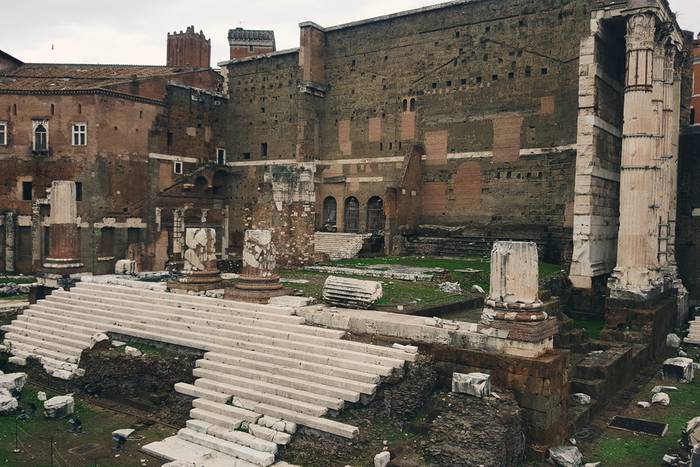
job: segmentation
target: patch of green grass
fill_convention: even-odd
[[[578,329],[584,329],[588,337],[594,339],[599,339],[605,324],[605,320],[583,319],[573,319],[574,323],[574,327]]]
[[[115,350],[124,353],[126,346],[134,347],[146,355],[164,359],[170,358],[177,356],[177,352],[169,349],[167,347],[154,345],[138,342],[128,340],[116,339],[126,343],[126,345],[118,347],[110,347],[111,350]]]
[[[162,439],[172,434],[172,430],[156,425],[138,430],[136,434],[142,441],[128,441],[125,449],[116,459],[111,449],[112,445],[111,434],[115,429],[129,428],[137,421],[135,417],[114,412],[84,402],[76,397],[75,414],[83,424],[84,434],[76,435],[69,433],[68,417],[64,419],[48,419],[43,416],[43,403],[37,399],[37,388],[25,387],[20,398],[20,407],[29,413],[33,407],[35,412],[26,420],[17,420],[18,413],[0,416],[0,464],[18,467],[37,467],[50,465],[51,457],[50,438],[54,440],[54,465],[84,467],[95,465],[105,466],[114,465],[140,465],[139,459],[145,457],[137,447],[148,442]],[[15,429],[16,423],[21,453],[12,453],[15,446]],[[50,391],[46,391],[49,398],[57,394]],[[147,466],[157,465],[150,459]],[[87,448],[81,452],[81,448]]]
[[[635,412],[632,416],[668,424],[668,431],[665,437],[660,438],[644,435],[640,435],[620,430],[606,429],[601,436],[585,449],[584,456],[589,461],[600,461],[604,465],[626,467],[659,466],[664,454],[678,452],[680,448],[678,441],[682,429],[688,420],[700,414],[700,380],[689,384],[676,384],[679,390],[670,392],[671,403],[668,407],[658,406],[653,406],[640,412]],[[661,380],[653,380],[639,392],[637,399],[632,399],[632,405],[637,400],[648,400],[651,390],[655,385],[664,384]]]
[[[0,276],[0,285],[11,283],[18,284],[30,284],[36,282],[36,279],[33,277],[29,277],[7,276]]]
[[[0,300],[11,301],[28,301],[29,299],[29,295],[27,294],[19,294],[17,295],[1,297],[0,296]]]

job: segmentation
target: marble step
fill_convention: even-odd
[[[190,417],[194,419],[200,420],[219,426],[223,427],[229,430],[235,430],[240,428],[243,421],[239,419],[230,417],[226,415],[209,411],[201,408],[194,408],[190,410]]]
[[[247,422],[256,423],[257,421],[262,415],[249,410],[224,403],[215,402],[204,398],[193,399],[192,403],[193,407],[207,410],[211,412],[218,413],[234,418],[240,419]]]
[[[85,328],[81,330],[72,330],[68,328],[56,326],[54,321],[38,321],[34,319],[30,321],[27,315],[22,314],[12,321],[12,326],[30,331],[35,332],[53,335],[65,339],[71,339],[77,342],[83,343],[88,345],[92,343],[91,338],[96,332],[92,330]]]
[[[328,409],[326,407],[280,396],[255,390],[203,378],[201,378],[195,381],[195,386],[228,394],[252,401],[274,405],[288,410],[301,412],[319,417],[326,414]]]
[[[197,398],[196,400],[206,400],[218,403],[225,404],[231,400],[231,395],[226,394],[211,390],[209,390],[187,383],[179,382],[174,385],[175,391],[182,394]]]
[[[17,334],[29,337],[33,339],[39,340],[47,343],[47,348],[52,348],[51,345],[58,345],[57,351],[64,347],[72,347],[80,351],[91,346],[91,338],[88,336],[80,336],[80,338],[72,337],[66,337],[58,335],[52,333],[52,329],[44,326],[39,327],[35,326],[28,328],[22,325],[22,321],[13,321],[13,324],[2,326],[2,330],[9,334]]]
[[[188,441],[177,436],[172,436],[163,440],[144,445],[141,449],[146,453],[155,457],[169,461],[185,462],[198,467],[257,467],[257,465],[241,459],[236,458],[204,446]]]
[[[334,434],[345,438],[352,439],[356,437],[359,432],[358,428],[353,426],[332,420],[309,414],[300,412],[276,405],[265,403],[260,403],[255,406],[256,411],[269,416],[275,417],[317,430]]]
[[[10,342],[13,355],[19,355],[15,350],[21,353],[39,357],[48,357],[54,360],[77,364],[79,360],[79,355],[71,355],[49,350],[22,342],[16,342],[6,337],[5,342],[6,344]]]
[[[246,461],[261,467],[266,467],[272,465],[275,461],[275,457],[273,453],[258,451],[245,446],[186,428],[184,428],[178,431],[178,437],[185,440],[223,453]]]
[[[197,377],[219,382],[238,387],[261,392],[320,406],[335,410],[343,409],[344,401],[340,399],[325,396],[312,392],[297,389],[277,383],[271,383],[264,381],[255,379],[251,379],[237,373],[231,374],[227,374],[217,371],[213,371],[201,368],[195,368],[192,373]]]

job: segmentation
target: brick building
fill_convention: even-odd
[[[137,257],[144,267],[154,267],[156,256],[153,225],[154,211],[159,202],[157,188],[188,185],[187,176],[193,165],[199,167],[205,161],[216,163],[216,147],[224,145],[214,137],[210,123],[225,99],[215,92],[221,87],[221,76],[202,61],[200,66],[80,65],[25,63],[3,52],[0,56],[0,171],[3,175],[0,202],[3,228],[0,237],[0,267],[6,271],[27,273],[39,271],[49,248],[47,231],[51,224],[47,191],[53,180],[76,180],[82,252],[86,270],[98,273],[113,271],[115,260],[127,256]],[[161,183],[152,184],[147,175],[157,167]],[[180,150],[198,156],[186,158],[175,156]],[[223,116],[217,127],[217,133],[222,135]]]
[[[693,42],[692,60],[693,78],[693,82],[691,106],[691,116],[690,121],[691,125],[695,125],[700,124],[700,33]]]

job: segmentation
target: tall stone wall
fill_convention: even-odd
[[[416,144],[422,147],[419,187],[408,191],[419,208],[418,218],[411,226],[392,224],[390,238],[400,231],[410,235],[418,224],[467,227],[512,233],[524,226],[537,226],[545,232],[541,238],[531,238],[547,244],[549,259],[566,263],[571,256],[576,164],[580,40],[590,35],[591,9],[606,2],[566,1],[536,2],[498,1],[498,15],[492,11],[496,2],[467,2],[328,28],[303,22],[301,49],[227,64],[231,94],[228,141],[241,165],[284,163],[312,158],[318,161],[317,212],[326,198],[332,196],[337,202],[338,230],[343,231],[343,208],[349,196],[359,200],[359,232],[367,231],[367,201],[374,196],[384,199],[387,219],[398,218],[388,208],[401,205],[403,160]]]

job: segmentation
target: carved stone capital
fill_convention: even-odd
[[[627,26],[626,45],[628,51],[641,50],[649,50],[653,49],[656,35],[656,16],[652,13],[639,13],[627,17]]]

